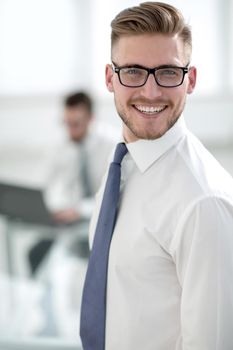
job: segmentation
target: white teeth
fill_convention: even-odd
[[[154,107],[150,106],[152,107],[147,106],[135,105],[136,108],[141,112],[150,114],[157,113],[158,113],[164,110],[166,108],[165,104],[164,106]]]

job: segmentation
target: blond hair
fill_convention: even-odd
[[[112,20],[111,25],[112,30],[111,35],[111,47],[113,48],[114,44],[123,36],[146,34],[152,34],[156,33],[168,35],[173,35],[177,34],[183,41],[187,57],[190,60],[192,48],[192,36],[190,27],[186,24],[182,13],[176,8],[168,4],[159,2],[145,2],[137,6],[126,9],[122,11]]]

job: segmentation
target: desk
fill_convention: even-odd
[[[77,342],[73,341],[66,341],[61,339],[55,338],[27,338],[23,339],[5,338],[1,338],[0,336],[0,349],[3,350],[82,350],[82,348],[80,343],[77,339]]]
[[[6,216],[2,216],[4,220],[4,236],[5,240],[6,262],[6,267],[7,271],[10,275],[14,275],[14,250],[13,245],[14,237],[15,233],[21,231],[25,234],[30,234],[39,233],[41,238],[53,238],[65,234],[67,237],[67,245],[69,241],[81,241],[85,240],[87,241],[89,221],[87,220],[83,220],[70,225],[59,225],[55,226],[53,225],[49,226],[47,225],[29,222],[23,221],[18,219],[14,217]]]

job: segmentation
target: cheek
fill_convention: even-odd
[[[118,105],[118,106],[122,106],[125,110],[129,108],[131,105],[132,98],[131,94],[127,91],[120,89],[115,91],[115,100]]]
[[[183,103],[183,101],[185,101],[187,93],[188,86],[186,85],[188,84],[184,84],[179,87],[178,86],[176,92],[175,90],[173,96],[171,96],[171,98],[173,101],[175,105],[179,105]]]

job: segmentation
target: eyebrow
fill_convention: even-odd
[[[166,64],[158,66],[151,68],[141,65],[135,63],[122,65],[123,66],[118,65],[113,61],[112,60],[113,65],[118,68],[136,68],[149,69],[147,68],[151,69],[156,68],[158,69],[163,68],[179,68],[182,66],[178,66],[173,64]]]

